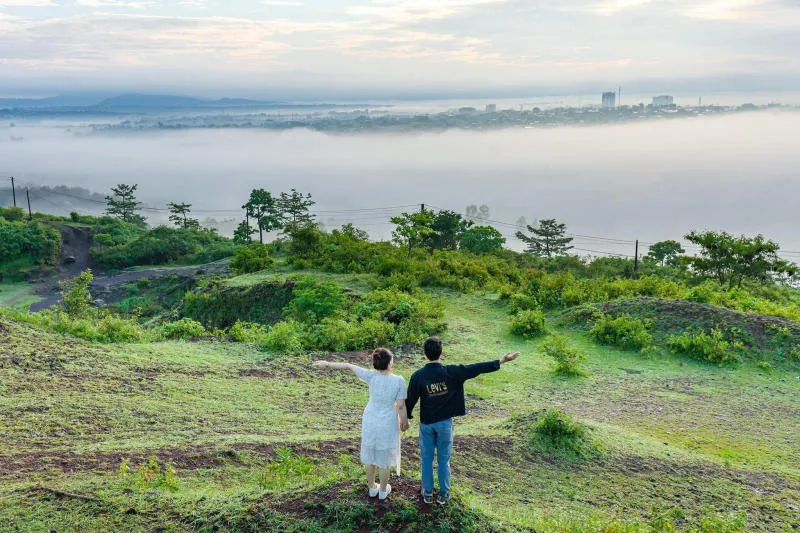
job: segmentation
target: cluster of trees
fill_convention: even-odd
[[[501,249],[505,242],[505,238],[494,228],[490,226],[475,226],[473,221],[454,211],[444,210],[436,212],[422,208],[419,212],[409,213],[403,213],[390,219],[396,227],[393,233],[393,241],[408,250],[408,255],[414,248],[423,248],[431,250],[452,250],[461,249],[477,253],[488,253]]]
[[[251,191],[249,200],[242,207],[245,211],[246,218],[236,229],[234,233],[234,241],[238,244],[250,244],[254,233],[258,232],[260,244],[264,242],[264,233],[272,231],[282,231],[288,228],[313,223],[316,216],[308,211],[316,202],[312,200],[311,195],[301,193],[294,189],[287,193],[283,192],[276,196],[264,189],[255,189]]]
[[[60,232],[52,226],[41,222],[28,220],[28,218],[22,209],[17,207],[0,208],[0,263],[22,259],[28,257],[36,264],[55,264],[60,251]]]

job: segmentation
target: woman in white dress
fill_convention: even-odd
[[[399,470],[400,446],[400,432],[408,429],[408,420],[405,403],[407,391],[405,381],[402,377],[392,373],[394,355],[388,349],[378,348],[372,354],[373,370],[362,368],[352,364],[321,361],[315,363],[315,367],[350,370],[361,380],[369,385],[369,401],[362,415],[361,462],[365,465],[369,495],[383,500],[387,498],[391,491],[391,486],[388,482],[391,468],[396,466]],[[379,474],[379,486],[375,482],[376,469]]]

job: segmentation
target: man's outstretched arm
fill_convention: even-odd
[[[502,364],[513,361],[519,357],[520,353],[516,352],[514,353],[506,353],[504,356],[497,360],[487,362],[468,365],[457,365],[449,366],[448,369],[455,374],[460,379],[464,381],[476,377],[481,374],[497,371]]]

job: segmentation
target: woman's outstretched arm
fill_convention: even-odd
[[[314,366],[318,368],[330,368],[342,370],[348,370],[356,374],[358,367],[355,365],[348,363],[321,361],[315,361]]]

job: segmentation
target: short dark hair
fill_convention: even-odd
[[[393,355],[391,351],[385,348],[377,348],[372,354],[373,368],[380,371],[388,369],[389,365],[393,358]]]
[[[429,337],[424,343],[424,351],[426,356],[430,361],[434,361],[440,358],[442,353],[442,341],[437,337]]]

